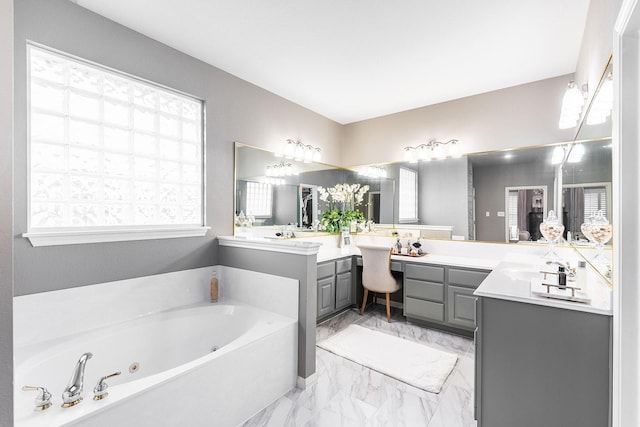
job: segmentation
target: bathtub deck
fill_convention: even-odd
[[[455,353],[460,357],[454,370],[447,380],[440,394],[432,394],[410,386],[321,349],[317,347],[317,361],[318,379],[316,384],[304,391],[295,389],[259,413],[243,425],[243,427],[274,426],[311,427],[346,425],[356,427],[392,426],[433,427],[476,427],[473,414],[474,348],[472,339],[458,336],[412,324],[407,324],[400,310],[393,312],[392,323],[387,323],[383,307],[368,308],[363,316],[359,316],[355,310],[349,310],[318,326],[316,339],[321,340],[354,323],[426,344],[432,347]]]

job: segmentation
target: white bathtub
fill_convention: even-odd
[[[203,303],[146,316],[98,329],[83,332],[49,342],[43,341],[15,349],[15,418],[17,426],[48,426],[71,425],[94,426],[134,425],[139,426],[236,426],[295,386],[297,375],[297,319],[245,305],[222,302],[217,304]],[[71,376],[76,361],[86,351],[94,354],[87,362],[84,379],[83,401],[76,407],[61,409],[61,395]],[[23,385],[46,386],[53,395],[53,406],[42,412],[33,412],[35,393],[20,391]],[[109,397],[100,401],[92,401],[93,389],[100,377],[117,371],[123,373],[109,380]],[[138,363],[139,369],[131,374],[130,365]]]

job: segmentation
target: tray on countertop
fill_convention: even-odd
[[[535,296],[552,299],[589,304],[591,300],[586,293],[576,291],[573,297],[570,289],[561,289],[554,287],[549,288],[549,292],[547,286],[542,284],[543,280],[538,278],[533,278],[530,283],[531,285],[531,294]]]
[[[391,252],[391,255],[395,255],[409,257],[415,257],[413,258],[422,257],[427,255],[429,254],[425,252],[425,253],[419,255],[415,255],[407,254],[397,253]]]

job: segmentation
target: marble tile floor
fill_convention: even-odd
[[[317,347],[317,383],[305,390],[294,389],[244,423],[242,427],[379,427],[476,427],[473,417],[474,347],[471,339],[405,322],[401,310],[392,309],[392,323],[387,322],[384,306],[369,307],[362,317],[355,309],[346,311],[317,326],[317,342],[328,337],[353,323],[414,341],[457,354],[460,358],[439,394],[428,393],[345,359]]]

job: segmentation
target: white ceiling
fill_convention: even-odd
[[[74,0],[80,5],[336,121],[344,124],[574,72],[584,30],[589,0],[224,0]]]

